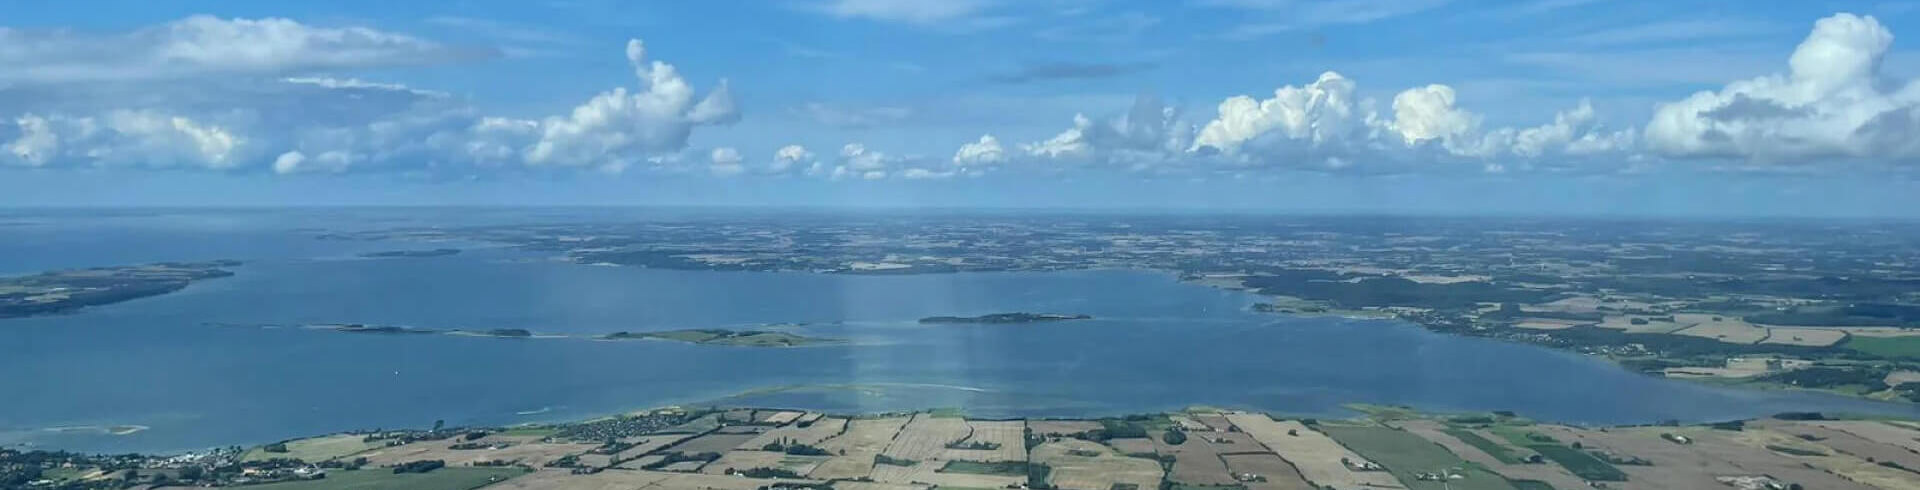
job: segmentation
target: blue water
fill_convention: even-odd
[[[1344,402],[1403,404],[1432,410],[1513,410],[1536,418],[1581,423],[1725,420],[1797,409],[1920,414],[1915,408],[1808,393],[1733,390],[1646,377],[1582,356],[1518,344],[1440,335],[1400,322],[1288,317],[1247,312],[1254,296],[1179,283],[1167,274],[1136,271],[875,276],[669,271],[575,265],[504,250],[478,250],[447,258],[357,259],[356,251],[419,248],[408,244],[319,241],[282,219],[186,217],[77,220],[0,227],[0,271],[229,257],[250,260],[234,277],[201,282],[181,292],[57,316],[0,321],[0,443],[96,451],[166,451],[269,441],[356,428],[426,426],[441,418],[452,424],[498,424],[575,419],[667,404],[709,401],[847,411],[963,407],[976,414],[1046,416],[1116,414],[1204,404],[1316,415],[1338,415]],[[382,336],[242,325],[335,322],[408,325],[432,328],[524,328],[538,332],[579,334],[705,327],[752,328],[771,323],[807,323],[795,332],[851,339],[851,344],[779,349],[565,339],[501,339],[449,336]],[[1096,320],[1033,325],[921,326],[913,320],[929,315],[970,315],[1010,311],[1087,313]],[[50,428],[148,426],[129,436]]]

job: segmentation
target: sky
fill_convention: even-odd
[[[1569,214],[1916,217],[1920,208],[1920,59],[1895,34],[1920,28],[1920,3],[1824,1],[1424,0],[588,0],[316,2],[71,0],[0,5],[0,206],[608,205],[1147,209],[1538,215]]]

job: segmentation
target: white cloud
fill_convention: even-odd
[[[845,166],[854,171],[874,171],[883,170],[888,167],[889,157],[884,153],[867,149],[864,145],[857,143],[850,143],[842,147],[840,155]]]
[[[376,66],[428,64],[492,55],[491,51],[451,47],[406,35],[359,27],[328,27],[310,26],[285,18],[225,19],[201,15],[119,34],[102,34],[73,30],[0,28],[0,67],[0,81],[60,83],[90,81],[125,81],[188,77],[211,74],[276,74]]]
[[[15,120],[17,136],[6,145],[9,162],[18,165],[39,166],[61,163],[101,166],[194,167],[213,169],[229,169],[242,163],[241,152],[246,140],[226,128],[180,116],[151,111],[117,110],[100,116],[24,115]]]
[[[737,149],[729,147],[714,148],[710,153],[710,171],[716,176],[726,177],[740,174],[744,172],[743,157]]]
[[[306,77],[261,80],[214,77],[179,82],[138,84],[92,96],[83,90],[47,103],[15,97],[27,105],[15,116],[0,121],[0,140],[7,163],[40,166],[178,166],[287,173],[366,171],[420,171],[453,175],[531,167],[590,168],[614,172],[682,151],[695,127],[732,123],[740,114],[724,83],[703,97],[668,64],[646,61],[641,43],[632,41],[627,53],[641,84],[636,88],[618,88],[602,93],[562,115],[533,119],[487,117],[463,100],[444,93],[348,78]],[[140,97],[119,101],[113,95],[132,92]]]
[[[991,135],[983,135],[978,141],[962,145],[956,152],[952,159],[953,165],[961,167],[973,167],[997,165],[1005,160],[1005,152],[999,141]]]
[[[1832,158],[1874,159],[1912,161],[1920,156],[1920,80],[1898,82],[1881,79],[1880,67],[1894,36],[1874,18],[1842,13],[1817,21],[1810,35],[1798,46],[1790,58],[1787,72],[1734,82],[1717,91],[1702,91],[1682,100],[1660,105],[1643,132],[1648,148],[1662,155],[1678,158],[1727,158],[1759,163],[1790,163]]]
[[[724,82],[704,99],[696,101],[693,87],[681,77],[673,66],[657,61],[647,62],[644,45],[638,38],[628,41],[626,54],[641,85],[630,93],[624,86],[602,93],[574,109],[570,115],[547,117],[539,123],[541,136],[525,153],[526,162],[535,165],[587,166],[628,165],[645,156],[684,148],[693,128],[697,126],[730,123],[738,119],[738,113]]]
[[[774,173],[784,173],[801,164],[812,164],[815,160],[815,155],[804,147],[799,145],[788,145],[777,150],[768,170]]]
[[[1276,90],[1273,98],[1261,100],[1246,96],[1229,97],[1218,105],[1218,118],[1205,124],[1193,142],[1193,149],[1211,148],[1232,154],[1242,145],[1256,138],[1271,136],[1287,140],[1302,141],[1309,145],[1335,144],[1352,136],[1353,132],[1362,129],[1363,115],[1357,113],[1355,97],[1356,84],[1335,72],[1325,72],[1313,83],[1302,86],[1284,86]]]

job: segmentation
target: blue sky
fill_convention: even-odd
[[[1752,214],[1912,216],[1920,204],[1913,170],[1920,161],[1920,58],[1896,39],[1920,12],[1903,2],[1526,0],[1491,2],[1432,0],[1075,0],[471,1],[441,2],[78,1],[10,4],[0,10],[0,191],[0,206],[421,204],[637,204],[785,206],[1166,208],[1534,214]]]

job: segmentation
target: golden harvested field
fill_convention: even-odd
[[[885,449],[899,431],[910,419],[906,417],[889,417],[874,419],[855,419],[850,421],[845,432],[822,442],[819,446],[837,455],[807,474],[810,478],[827,479],[849,479],[867,477],[872,473],[873,457]]]
[[[1888,489],[1903,489],[1920,488],[1920,476],[1904,470],[1883,466],[1819,443],[1806,440],[1773,430],[1745,430],[1738,433],[1726,434],[1728,438],[1751,447],[1762,448],[1778,456],[1807,465],[1813,465],[1830,474],[1837,474],[1840,478],[1869,487]]]
[[[807,475],[830,458],[826,456],[796,456],[777,452],[736,450],[725,454],[719,459],[700,468],[701,473],[724,475],[729,470],[743,471],[756,468],[775,468],[786,469],[800,475]]]
[[[840,481],[832,483],[835,490],[927,490],[930,486],[922,485],[881,483],[877,482]]]
[[[1897,446],[1909,451],[1920,452],[1920,430],[1878,421],[1818,421],[1808,423],[1817,426],[1846,432],[1871,441]]]
[[[1740,344],[1754,344],[1768,337],[1768,328],[1753,325],[1735,317],[1706,314],[1675,314],[1676,323],[1693,325],[1671,333],[1675,334],[1715,339],[1722,342]]]
[[[1823,328],[1829,328],[1846,332],[1851,335],[1866,337],[1895,337],[1920,336],[1920,329],[1889,327],[1820,327]]]
[[[1192,441],[1201,441],[1213,447],[1216,452],[1222,454],[1247,453],[1262,453],[1269,452],[1266,448],[1248,434],[1241,432],[1211,432],[1207,433],[1190,433],[1188,438]]]
[[[1083,420],[1032,420],[1027,422],[1034,434],[1042,436],[1063,436],[1103,428],[1100,424],[1096,422]]]
[[[1023,421],[966,421],[971,433],[962,443],[982,442],[996,444],[998,448],[989,450],[981,449],[946,449],[938,459],[991,462],[998,461],[1026,461],[1026,455],[1023,437],[1025,425]]]
[[[1724,488],[1715,478],[1722,476],[1767,475],[1787,481],[1801,483],[1807,488],[1830,489],[1863,489],[1872,488],[1845,480],[1769,450],[1735,441],[1728,435],[1737,433],[1690,427],[1679,428],[1667,427],[1620,428],[1603,431],[1570,428],[1562,426],[1540,425],[1534,431],[1553,437],[1565,446],[1578,442],[1589,450],[1602,450],[1615,455],[1644,458],[1653,462],[1651,466],[1615,465],[1629,475],[1630,488],[1665,489]],[[1660,437],[1660,433],[1673,433],[1692,438],[1693,444],[1676,444]]]
[[[1890,461],[1908,468],[1920,469],[1920,455],[1895,445],[1876,442],[1851,433],[1819,426],[1808,423],[1789,422],[1768,420],[1758,423],[1766,429],[1802,438],[1801,440],[1818,444],[1839,452],[1863,459],[1871,458],[1875,461]]]
[[[757,422],[775,425],[781,425],[793,422],[805,414],[804,412],[794,411],[761,411],[755,416],[758,418]]]
[[[1222,455],[1221,457],[1229,472],[1236,476],[1257,475],[1266,481],[1251,481],[1242,483],[1252,490],[1314,490],[1314,486],[1305,480],[1294,466],[1278,456],[1270,453],[1245,453]]]
[[[287,453],[271,453],[256,448],[246,453],[244,459],[249,461],[276,458],[292,458],[315,463],[343,457],[371,449],[384,447],[385,441],[364,442],[366,436],[355,434],[338,434],[290,441],[285,443]]]
[[[1146,438],[1116,438],[1105,441],[1106,445],[1110,446],[1122,454],[1151,453],[1155,452],[1155,444],[1153,440]]]
[[[1181,444],[1175,445],[1166,443],[1161,433],[1154,433],[1152,439],[1155,453],[1175,455],[1175,461],[1168,477],[1173,482],[1200,485],[1232,485],[1238,483],[1229,472],[1226,465],[1217,452],[1216,448],[1197,437],[1190,436]]]
[[[1197,414],[1192,417],[1201,423],[1206,425],[1213,430],[1223,432],[1228,431],[1232,424],[1221,414],[1214,413],[1212,414]]]
[[[644,488],[666,479],[670,474],[658,472],[643,471],[610,470],[588,475],[575,475],[565,469],[543,469],[538,471],[485,487],[491,490],[495,489],[514,490],[626,490]]]
[[[552,443],[538,442],[538,438],[529,436],[507,436],[491,435],[473,442],[483,444],[508,443],[513,445],[500,449],[453,450],[448,447],[458,443],[454,440],[422,441],[400,446],[383,448],[360,453],[357,457],[367,457],[371,465],[382,466],[422,460],[444,460],[448,466],[465,466],[481,461],[503,460],[536,467],[570,454],[581,454],[600,445],[594,444]]]
[[[1670,333],[1674,331],[1692,326],[1692,324],[1681,322],[1671,322],[1650,320],[1641,325],[1632,324],[1632,319],[1648,319],[1653,317],[1642,315],[1610,315],[1605,317],[1603,321],[1597,327],[1621,330],[1631,333]]]
[[[617,454],[614,459],[618,461],[623,461],[633,459],[664,447],[692,437],[688,434],[667,434],[663,435],[655,435],[632,437],[622,440],[636,445]]]
[[[1791,327],[1768,327],[1769,335],[1760,343],[1767,344],[1777,344],[1811,346],[1830,346],[1846,338],[1847,334],[1841,331],[1817,328]]]
[[[954,417],[937,417],[924,413],[914,415],[883,453],[889,457],[917,461],[936,459],[946,450],[946,445],[966,438],[971,430],[965,419]]]
[[[1142,490],[1157,489],[1163,473],[1158,462],[1146,459],[1127,457],[1116,453],[1111,449],[1094,442],[1075,439],[1062,439],[1041,444],[1033,449],[1031,457],[1034,462],[1048,465],[1051,469],[1048,479],[1048,483],[1065,490],[1110,490],[1117,484],[1131,484]]]
[[[942,487],[977,488],[989,489],[1006,487],[1010,485],[1018,486],[1027,482],[1026,476],[990,475],[959,473],[947,473],[936,471],[943,467],[943,463],[927,461],[911,466],[875,465],[872,478],[877,482],[899,484],[924,484]]]
[[[689,454],[703,453],[708,452],[723,453],[759,436],[759,434],[735,434],[713,433],[689,440],[672,447],[672,451]]]
[[[648,465],[665,459],[666,455],[647,455],[615,464],[616,468],[639,470],[644,469]]]
[[[803,428],[796,425],[788,425],[765,432],[739,446],[742,449],[758,449],[777,441],[789,441],[793,443],[809,445],[818,445],[823,441],[840,434],[846,427],[847,419],[835,417],[817,420],[808,427]]]
[[[1332,439],[1295,421],[1274,421],[1265,414],[1251,413],[1234,413],[1227,416],[1228,420],[1282,458],[1295,465],[1307,480],[1321,486],[1331,485],[1341,488],[1365,486],[1399,487],[1397,480],[1390,474],[1378,471],[1364,472],[1351,471],[1341,463],[1343,458],[1356,463],[1370,461],[1344,448]]]

